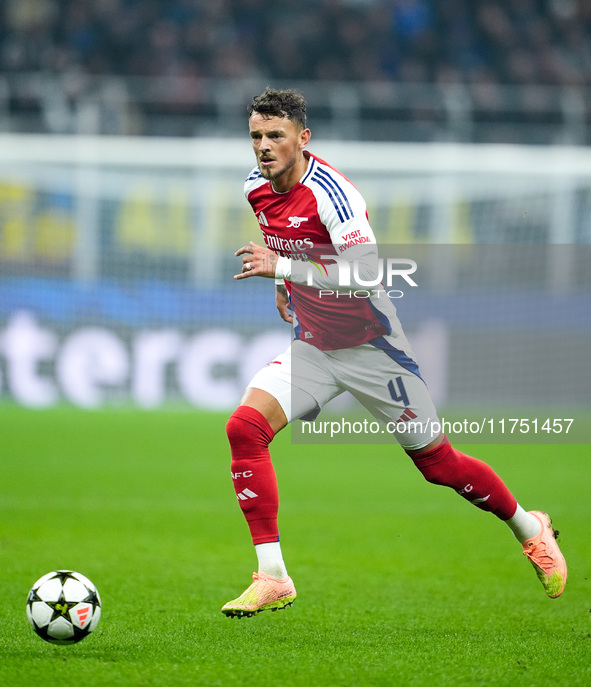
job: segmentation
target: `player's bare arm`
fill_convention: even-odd
[[[289,295],[285,286],[278,284],[276,287],[276,306],[282,319],[288,323],[292,323],[293,319],[292,313],[290,311],[293,309],[289,299]]]
[[[234,255],[242,257],[243,262],[241,274],[234,275],[234,279],[241,279],[256,276],[271,278],[275,278],[278,255],[266,247],[256,244],[251,241],[249,245],[241,247]]]

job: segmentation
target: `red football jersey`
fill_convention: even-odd
[[[375,237],[368,220],[365,203],[360,193],[346,177],[319,158],[305,151],[309,163],[305,174],[288,192],[277,193],[256,167],[245,181],[245,194],[258,220],[266,246],[291,262],[282,261],[287,267],[285,281],[293,306],[295,336],[323,350],[331,350],[353,347],[387,334],[400,327],[394,307],[383,288],[345,287],[339,283],[339,267],[325,256],[332,255],[346,259],[349,255],[362,262],[366,258],[375,260],[377,253]],[[315,263],[313,286],[308,286],[310,265]]]

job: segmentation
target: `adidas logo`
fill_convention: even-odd
[[[474,504],[478,504],[486,502],[489,499],[490,495],[491,494],[486,495],[488,496],[477,498],[470,501]]]
[[[80,623],[80,628],[84,628],[87,619],[90,611],[90,606],[83,606],[85,607],[78,608],[76,611],[78,615]]]
[[[418,417],[413,411],[406,407],[402,415],[398,418],[397,422],[408,422],[417,418]]]
[[[246,500],[250,498],[250,499],[258,497],[258,494],[247,488],[245,488],[245,489],[238,493],[237,494],[237,498],[240,500]]]
[[[264,226],[269,227],[269,224],[262,210],[258,215],[258,221],[260,225]]]

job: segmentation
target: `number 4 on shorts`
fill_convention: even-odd
[[[393,400],[403,403],[404,407],[408,407],[410,405],[409,401],[404,385],[401,375],[394,380],[390,380],[388,383],[388,388],[391,396]]]

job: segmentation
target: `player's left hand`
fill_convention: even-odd
[[[255,276],[274,278],[278,258],[277,254],[266,247],[256,244],[251,241],[248,246],[241,247],[235,254],[237,256],[242,256],[243,264],[241,273],[233,276],[236,279],[242,279]]]

